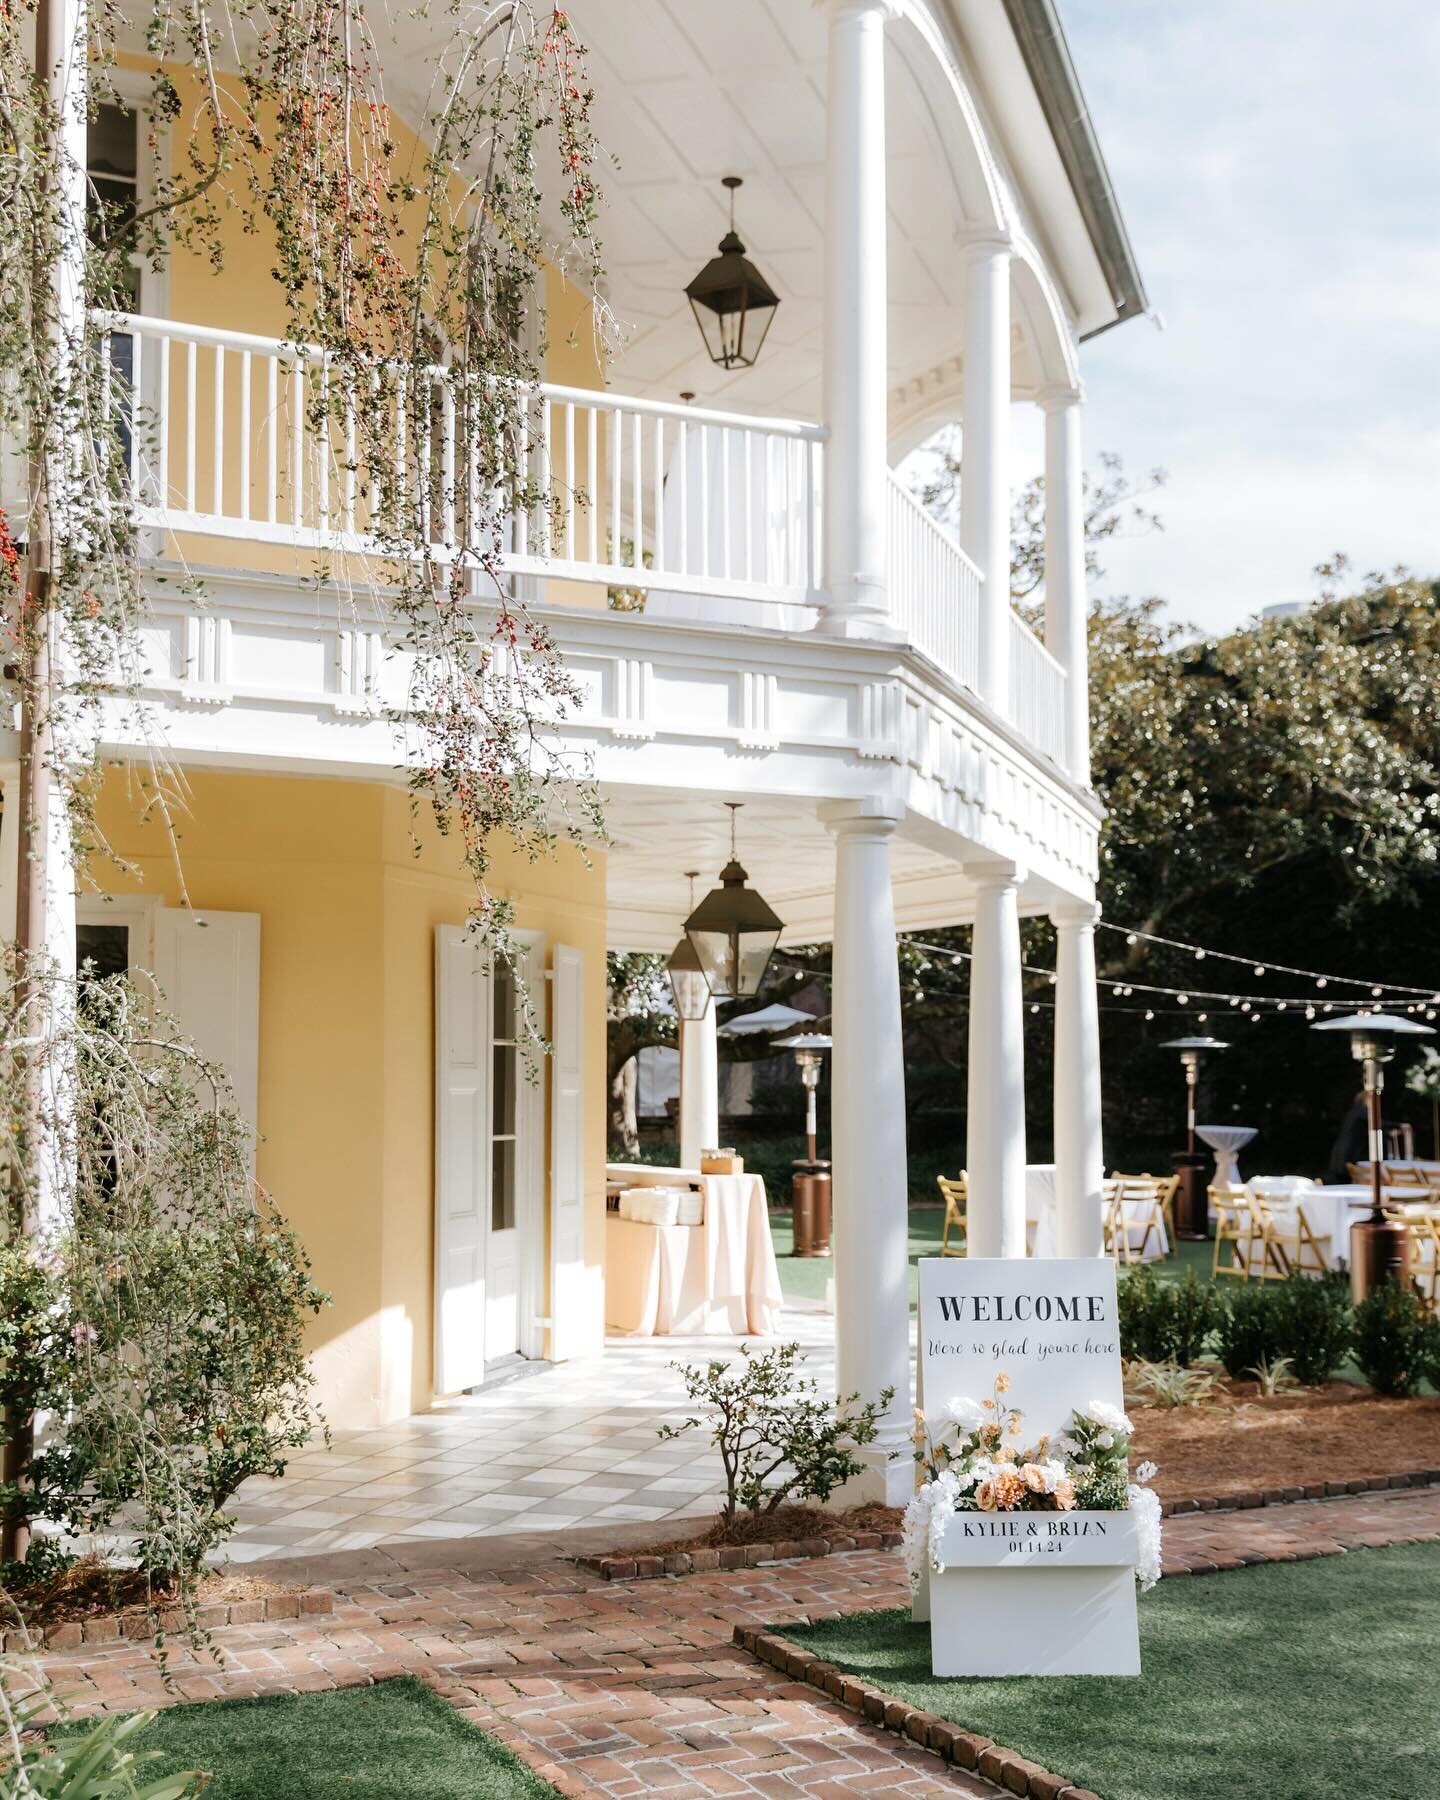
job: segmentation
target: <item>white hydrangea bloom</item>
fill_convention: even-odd
[[[1136,1577],[1142,1591],[1154,1586],[1161,1574],[1162,1521],[1159,1498],[1152,1489],[1131,1483],[1127,1489],[1129,1508],[1135,1521],[1137,1536],[1136,1559]]]
[[[1158,1471],[1157,1466],[1153,1461],[1147,1460],[1141,1462],[1135,1473],[1135,1480],[1141,1484],[1148,1484],[1154,1477]]]
[[[1104,1401],[1092,1400],[1086,1408],[1084,1416],[1100,1426],[1116,1433],[1130,1434],[1133,1430],[1132,1423],[1122,1410]]]
[[[947,1419],[964,1433],[971,1434],[986,1422],[986,1412],[978,1402],[969,1396],[959,1395],[951,1398],[945,1403],[944,1412]]]

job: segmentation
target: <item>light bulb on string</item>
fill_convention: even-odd
[[[1188,1005],[1189,998],[1188,994],[1181,993],[1176,996],[1177,1004],[1182,1007]]]
[[[1198,1013],[1198,1022],[1205,1023],[1208,1019],[1208,1013],[1204,1012]]]
[[[1313,1020],[1316,1015],[1314,1006],[1307,1006],[1306,1011],[1306,1015],[1307,1020]]]
[[[1248,1000],[1241,1003],[1241,1008],[1242,1012],[1249,1012],[1251,1009],[1251,1004]]]
[[[1154,1009],[1147,1009],[1145,1015],[1146,1021],[1153,1021],[1155,1017]]]
[[[1379,998],[1382,994],[1383,990],[1380,986],[1372,986],[1371,991],[1372,997]]]
[[[1127,935],[1126,941],[1128,946],[1133,946],[1137,943],[1138,939],[1136,934],[1132,932]]]
[[[1286,1010],[1288,1002],[1282,1000],[1277,1003],[1277,1011],[1282,1012]]]
[[[1327,978],[1322,976],[1317,978],[1316,985],[1318,989],[1324,989],[1327,985]]]
[[[1195,960],[1200,961],[1204,960],[1207,952],[1202,948],[1198,948],[1195,952]]]

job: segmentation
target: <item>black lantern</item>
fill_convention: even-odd
[[[704,1019],[712,1001],[710,985],[690,937],[683,931],[667,963],[667,973],[673,993],[676,1012],[680,1020],[697,1021]],[[698,872],[692,871],[686,873],[690,886],[690,905],[693,912],[693,884]]]
[[[726,803],[731,809],[731,859],[721,873],[721,886],[711,891],[685,922],[685,931],[716,999],[750,997],[759,991],[783,926],[780,919],[758,893],[745,887],[748,877],[735,855],[735,815],[741,803]]]
[[[730,190],[730,228],[718,247],[719,252],[685,288],[711,360],[725,369],[754,366],[780,300],[745,254],[745,247],[734,229],[734,193],[743,183],[739,176],[725,176],[722,184]]]

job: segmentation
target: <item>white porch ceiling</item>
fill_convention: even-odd
[[[671,400],[688,389],[704,404],[811,419],[821,413],[826,24],[822,8],[797,0],[579,0],[569,9],[591,57],[597,137],[619,166],[602,170],[604,258],[611,304],[627,335],[613,370],[617,386]],[[891,389],[954,362],[961,347],[963,282],[959,207],[930,103],[905,59],[916,51],[894,32],[887,37],[889,332]],[[781,296],[782,302],[757,367],[726,374],[708,361],[683,291],[726,229],[725,174],[742,176],[736,223],[753,259]],[[1022,390],[1033,378],[1017,331],[1015,383]]]
[[[697,870],[696,899],[712,888],[729,856],[729,814],[721,796],[616,788],[606,790],[603,803],[611,842],[607,855],[607,942],[613,950],[671,950],[689,910],[685,871]],[[785,922],[781,944],[828,941],[833,931],[835,844],[810,801],[780,797],[748,800],[737,815],[738,856],[751,881]],[[899,929],[930,929],[968,919],[972,895],[961,866],[899,830],[891,840],[892,881]]]

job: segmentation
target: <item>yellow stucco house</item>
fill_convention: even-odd
[[[550,269],[532,468],[556,503],[545,524],[517,520],[504,563],[518,595],[543,617],[582,695],[563,742],[591,766],[605,805],[608,841],[535,863],[496,846],[496,888],[511,898],[554,1055],[527,1081],[510,987],[462,931],[471,891],[451,844],[412,819],[399,746],[382,710],[403,690],[382,601],[350,598],[310,579],[349,503],[342,489],[291,480],[312,450],[267,247],[228,218],[223,274],[189,250],[138,274],[131,313],[96,322],[99,338],[161,422],[159,447],[133,456],[133,502],[146,553],[145,705],[185,783],[177,854],[150,812],[140,739],[117,707],[107,730],[103,824],[134,876],[99,867],[75,903],[78,948],[108,965],[152,968],[185,1025],[226,1063],[260,1136],[256,1173],[303,1236],[334,1303],[313,1328],[319,1394],[333,1423],[374,1426],[477,1383],[502,1359],[598,1354],[605,1330],[605,949],[671,950],[687,911],[686,869],[712,884],[728,854],[726,801],[741,801],[741,856],[794,943],[833,939],[836,1314],[840,1388],[900,1391],[875,1453],[877,1467],[908,1431],[903,1093],[894,929],[974,924],[970,1074],[972,1243],[1023,1254],[1024,1125],[1018,920],[1047,912],[1058,924],[1056,1142],[1064,1247],[1098,1249],[1101,1157],[1093,941],[1098,808],[1089,785],[1078,356],[1083,339],[1143,312],[1147,303],[1051,0],[738,0],[718,13],[703,0],[579,0],[570,13],[591,54],[598,137],[619,159],[605,180],[606,295],[623,340],[603,365],[584,297]],[[726,226],[722,175],[744,176],[741,225],[781,303],[755,366],[724,368],[708,355],[683,290]],[[1048,494],[1046,623],[1037,635],[1009,603],[1010,413],[1023,404],[1044,411]],[[953,420],[965,430],[959,534],[924,513],[893,469],[930,431]],[[91,178],[143,187],[148,162],[131,114],[107,106],[89,125]],[[424,95],[426,47],[419,22],[386,64],[396,115]],[[606,589],[635,585],[644,560],[644,610],[612,610]],[[202,577],[202,605],[177,577]]]

